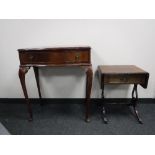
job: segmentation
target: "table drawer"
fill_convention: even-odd
[[[89,50],[88,52],[86,51],[54,51],[50,52],[46,51],[44,52],[23,52],[19,53],[20,61],[22,65],[27,64],[66,64],[83,63],[90,63],[90,61]]]
[[[133,75],[129,74],[131,75],[126,74],[122,74],[118,75],[118,74],[116,75],[104,75],[104,83],[107,84],[141,84],[145,83],[145,75],[141,74],[131,74]]]
[[[56,52],[24,52],[19,54],[21,64],[47,64],[54,63],[56,64],[63,63],[63,53],[59,53],[59,54]]]
[[[78,52],[72,51],[68,51],[70,52],[65,52],[64,59],[65,63],[72,63],[70,64],[75,63],[90,63],[90,59],[89,52],[83,51],[85,52],[81,51],[76,51]]]

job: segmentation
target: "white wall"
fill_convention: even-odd
[[[154,69],[155,61],[155,20],[0,20],[0,98],[19,98],[23,97],[22,91],[18,77],[18,72],[19,60],[17,50],[19,48],[59,46],[69,46],[88,45],[92,47],[92,61],[94,74],[98,65],[103,64],[109,65],[112,64],[132,64],[141,67],[150,73],[148,89],[142,89],[139,85],[139,97],[146,98],[155,98],[155,67]],[[85,93],[85,76],[84,71],[78,68],[72,68],[68,69],[60,68],[44,68],[40,70],[41,78],[41,84],[43,97],[50,98],[83,98]],[[108,86],[106,89],[106,97],[116,98],[117,97],[131,97],[131,86]],[[31,97],[38,97],[36,85],[32,69],[27,75],[27,85],[30,98]],[[92,95],[95,98],[100,97],[100,92],[98,82],[95,75],[93,86]]]

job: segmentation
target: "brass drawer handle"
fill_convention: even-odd
[[[70,60],[65,60],[65,63],[76,63],[80,61],[80,54],[79,53],[75,53],[75,55],[70,55],[72,56],[68,59],[72,59]]]
[[[78,61],[80,60],[80,54],[78,52],[75,57],[75,60]]]
[[[34,60],[34,56],[32,54],[29,58],[32,60],[33,58]]]
[[[128,80],[128,78],[124,76],[125,77],[121,77],[120,80],[124,82],[127,82]]]

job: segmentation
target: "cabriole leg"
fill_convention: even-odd
[[[25,82],[25,75],[28,71],[30,68],[31,67],[21,67],[20,65],[19,72],[19,76],[21,84],[23,91],[26,101],[28,109],[29,117],[29,121],[32,121],[33,117],[32,114],[32,109],[31,104],[28,98],[28,95]]]

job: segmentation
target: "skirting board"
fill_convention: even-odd
[[[59,103],[68,103],[75,104],[73,103],[78,104],[83,104],[85,100],[84,98],[44,98],[43,97],[42,102],[46,104]],[[13,104],[25,104],[25,99],[23,98],[0,98],[0,104],[6,103]],[[130,103],[131,99],[132,98],[108,98],[104,99],[105,101],[105,102],[113,104],[118,103],[124,103],[122,104],[126,103]],[[147,103],[155,103],[155,98],[139,98],[139,100],[138,100],[140,104]],[[101,103],[102,101],[102,99],[96,98],[92,98],[91,101],[91,103]],[[30,98],[30,102],[33,103],[38,103],[41,101],[37,98]]]

